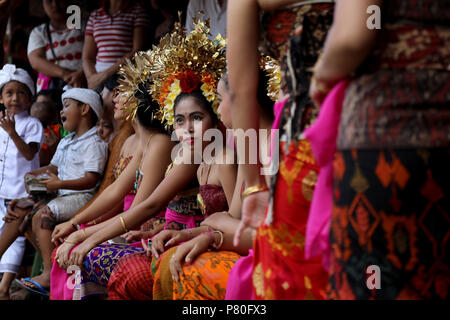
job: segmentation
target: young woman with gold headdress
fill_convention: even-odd
[[[73,234],[74,240],[80,239],[84,242],[73,250],[69,259],[68,252],[62,256],[58,256],[60,264],[66,267],[70,265],[86,265],[95,250],[91,249],[106,240],[137,227],[143,222],[156,214],[167,205],[165,230],[161,237],[172,234],[170,229],[196,228],[204,218],[197,204],[198,185],[196,179],[198,164],[193,163],[191,156],[196,146],[200,145],[201,152],[210,142],[202,142],[204,132],[220,124],[216,112],[218,101],[216,95],[216,83],[220,78],[225,62],[224,56],[220,54],[224,43],[218,39],[215,43],[207,39],[209,28],[202,24],[186,38],[180,27],[172,34],[162,40],[160,46],[147,53],[144,59],[137,58],[135,65],[128,67],[141,70],[140,78],[148,76],[152,86],[149,90],[155,100],[160,103],[161,109],[155,115],[169,127],[173,126],[176,136],[181,142],[181,156],[184,160],[180,163],[174,162],[167,171],[164,179],[146,200],[103,225],[88,228],[85,233],[78,231]],[[223,205],[218,210],[226,210],[235,184],[236,174],[235,165],[219,165],[210,171],[210,182],[216,186],[215,192]],[[117,259],[130,247],[124,247],[104,266],[106,270],[97,284],[104,285]],[[190,54],[200,57],[197,65]],[[178,62],[174,55],[181,52]],[[125,75],[126,80],[130,79],[130,75]],[[205,46],[197,46],[202,41]],[[69,236],[68,241],[73,242]]]
[[[254,230],[249,229],[244,233],[243,240],[237,248],[233,246],[232,239],[239,222],[241,210],[241,195],[243,183],[243,177],[238,173],[232,200],[230,208],[207,217],[201,224],[200,228],[186,230],[173,234],[172,239],[166,239],[165,245],[157,236],[152,242],[152,246],[146,248],[148,255],[152,254],[157,257],[152,259],[143,255],[130,255],[120,260],[111,275],[108,285],[108,299],[186,299],[190,300],[219,299],[224,299],[229,274],[236,261],[243,255],[247,255],[249,250],[252,246]],[[258,95],[258,101],[262,110],[260,120],[261,128],[270,131],[273,120],[273,103],[271,97],[277,97],[278,89],[279,68],[273,59],[262,57]],[[218,84],[218,94],[221,100],[218,111],[225,126],[231,129],[231,114],[230,97],[227,74],[224,75]],[[270,145],[270,134],[265,141],[261,142],[260,149],[267,153]],[[211,195],[206,194],[204,200],[207,205],[215,200]],[[271,98],[267,93],[269,88]],[[179,245],[168,250],[173,245]],[[202,188],[209,185],[201,185]]]
[[[162,180],[167,167],[171,163],[170,152],[174,145],[161,122],[153,117],[158,107],[152,100],[146,89],[147,82],[137,83],[133,81],[133,86],[125,79],[121,79],[115,99],[117,106],[117,113],[128,114],[136,131],[136,142],[134,154],[125,169],[120,175],[99,197],[72,220],[66,223],[70,232],[64,233],[64,228],[54,235],[53,241],[57,244],[62,243],[56,252],[56,257],[52,271],[51,285],[52,289],[52,299],[72,299],[72,291],[65,286],[68,275],[60,266],[64,267],[61,257],[66,257],[74,246],[83,240],[75,235],[65,238],[68,234],[80,232],[84,235],[95,231],[95,223],[86,224],[107,213],[118,203],[123,203],[123,208],[119,213],[137,205],[149,196]],[[109,259],[116,254],[125,254],[125,252],[115,250],[114,246],[100,246],[90,252],[89,258],[85,263],[85,269],[83,273],[83,295],[103,293],[101,287],[99,292],[96,284],[108,272],[107,268],[103,269],[91,268],[104,260],[106,255]],[[162,229],[163,224],[157,219],[154,223],[155,230],[149,230],[150,234]],[[79,224],[85,224],[80,231],[75,231]],[[130,76],[130,72],[125,65],[123,72],[127,71]],[[130,190],[134,190],[134,195],[130,196]],[[136,252],[136,249],[131,249],[127,252]]]

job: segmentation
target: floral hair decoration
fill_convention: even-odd
[[[121,65],[118,73],[121,77],[117,80],[119,84],[116,89],[116,93],[125,98],[125,109],[129,111],[130,113],[127,119],[131,118],[132,120],[136,116],[137,108],[145,106],[149,107],[153,104],[150,103],[153,98],[150,91],[149,91],[152,80],[151,70],[150,65],[154,62],[153,52],[149,50],[148,52],[142,51],[136,53],[131,60],[127,59],[125,63]],[[153,118],[155,117],[158,110],[154,110]]]
[[[217,110],[220,102],[217,95],[217,85],[226,66],[226,60],[224,52],[225,46],[225,39],[219,34],[213,41],[208,38],[210,34],[209,21],[204,22],[194,21],[195,28],[187,37],[180,23],[176,23],[174,31],[162,38],[158,46],[153,47],[152,51],[153,63],[151,67],[151,71],[153,82],[150,89],[154,99],[159,102],[160,108],[156,115],[161,120],[172,127],[174,119],[174,104],[177,97],[182,93],[191,93],[199,90],[212,106],[214,112],[218,114]]]

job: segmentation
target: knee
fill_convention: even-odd
[[[53,216],[52,212],[48,206],[46,206],[42,208],[33,216],[32,221],[32,228],[35,230],[44,229],[48,230],[52,230],[55,226],[56,222]]]
[[[36,229],[40,228],[40,227],[42,216],[41,210],[39,210],[32,218],[32,229],[34,230],[38,230]]]

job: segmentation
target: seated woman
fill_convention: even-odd
[[[132,203],[125,199],[122,211],[134,206],[146,199],[163,179],[164,173],[170,162],[170,152],[174,145],[170,140],[159,120],[153,118],[152,114],[156,112],[157,104],[152,102],[148,94],[133,97],[133,101],[123,101],[127,108],[132,108],[132,113],[137,115],[134,123],[139,144],[135,155],[118,179],[112,184],[87,208],[76,217],[76,221],[72,221],[62,228],[60,233],[56,235],[53,241],[65,242],[63,235],[68,234],[67,230],[74,231],[78,223],[85,223],[89,221],[95,221],[95,218],[102,215],[115,207],[117,202],[126,197],[131,189],[137,191]],[[102,288],[97,289],[96,283],[102,283],[103,274],[109,275],[106,269],[98,269],[97,264],[102,262],[105,257],[110,255],[111,247],[102,245],[91,252],[89,257],[91,264],[85,265],[83,276],[83,282],[85,295],[89,294],[96,295],[101,294]],[[53,299],[63,298],[56,294],[67,280],[64,272],[55,261],[52,271],[51,287],[56,289],[52,295]],[[58,252],[72,248],[63,246]],[[125,96],[120,91],[119,87],[119,96]],[[140,89],[145,92],[145,87]]]
[[[255,231],[250,229],[246,230],[238,248],[233,246],[233,237],[240,221],[241,203],[241,194],[243,178],[238,174],[237,182],[229,212],[220,212],[206,218],[199,228],[176,232],[172,232],[171,237],[155,237],[152,242],[151,248],[146,246],[147,256],[140,254],[126,256],[119,261],[110,278],[108,285],[108,298],[112,300],[135,299],[224,299],[228,275],[235,262],[251,248]],[[258,100],[263,110],[259,121],[261,129],[270,130],[273,121],[272,102],[267,94],[268,77],[261,71],[260,76],[260,88],[258,92]],[[230,95],[228,89],[226,74],[219,83],[218,90],[222,102],[219,107],[221,118],[227,127],[231,127]],[[267,152],[270,145],[270,135],[260,141],[260,151]],[[205,201],[206,207],[215,201],[213,197],[206,197]],[[170,249],[157,259],[162,252],[174,245],[186,241],[178,247]],[[220,251],[204,252],[211,246]],[[183,260],[190,264],[182,266]],[[150,254],[157,258],[149,258]],[[276,76],[276,71],[270,75]]]
[[[182,142],[180,151],[166,177],[148,199],[126,212],[117,219],[112,219],[110,223],[100,232],[90,235],[90,228],[86,229],[88,238],[78,247],[73,250],[69,259],[67,250],[56,253],[61,266],[80,265],[86,261],[85,255],[94,246],[103,241],[136,227],[146,219],[156,214],[159,209],[170,201],[167,207],[165,229],[182,229],[198,227],[204,217],[198,208],[196,199],[199,188],[185,190],[187,185],[191,184],[200,166],[194,163],[195,153],[203,152],[212,142],[203,142],[203,135],[209,129],[216,127],[219,123],[213,107],[218,105],[216,97],[216,84],[225,65],[224,56],[219,54],[223,47],[223,42],[215,43],[208,41],[209,48],[207,52],[203,51],[202,60],[207,60],[206,64],[201,62],[193,67],[187,62],[193,61],[193,57],[189,56],[180,63],[172,64],[173,56],[166,56],[170,50],[157,48],[152,52],[157,55],[155,61],[151,61],[151,67],[163,72],[151,76],[156,79],[151,91],[161,106],[160,114],[163,120],[174,127],[177,138]],[[234,165],[221,165],[211,169],[208,182],[212,181],[224,190],[215,190],[222,200],[221,210],[228,208],[228,202],[224,199],[231,199],[231,194],[235,184],[236,170]],[[206,38],[207,28],[203,27],[193,36],[188,38],[190,48],[197,45],[198,36]],[[183,50],[184,43],[176,43],[185,39],[174,32],[170,45],[177,50]],[[79,231],[70,236],[68,240],[82,240],[87,237]],[[199,75],[208,72],[207,82],[202,83]],[[116,263],[114,256],[111,260],[112,268]],[[163,61],[165,64],[161,67],[155,64]],[[214,60],[210,58],[216,54],[220,55]],[[217,71],[209,73],[208,69]],[[166,77],[167,74],[176,76]],[[211,65],[211,61],[217,62]]]

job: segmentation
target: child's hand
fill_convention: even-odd
[[[51,192],[57,190],[61,188],[61,184],[62,180],[59,179],[58,176],[53,173],[52,173],[49,171],[47,171],[47,173],[50,177],[49,179],[43,180],[42,179],[41,183],[45,184],[48,191]]]
[[[4,112],[1,113],[0,123],[0,127],[2,127],[8,134],[10,136],[15,133],[16,133],[15,128],[15,123],[14,114],[9,114],[7,110],[6,109],[6,113]]]
[[[50,150],[56,150],[56,148],[60,140],[56,133],[52,130],[49,130],[49,132],[45,132],[44,135],[44,144],[46,144]]]

